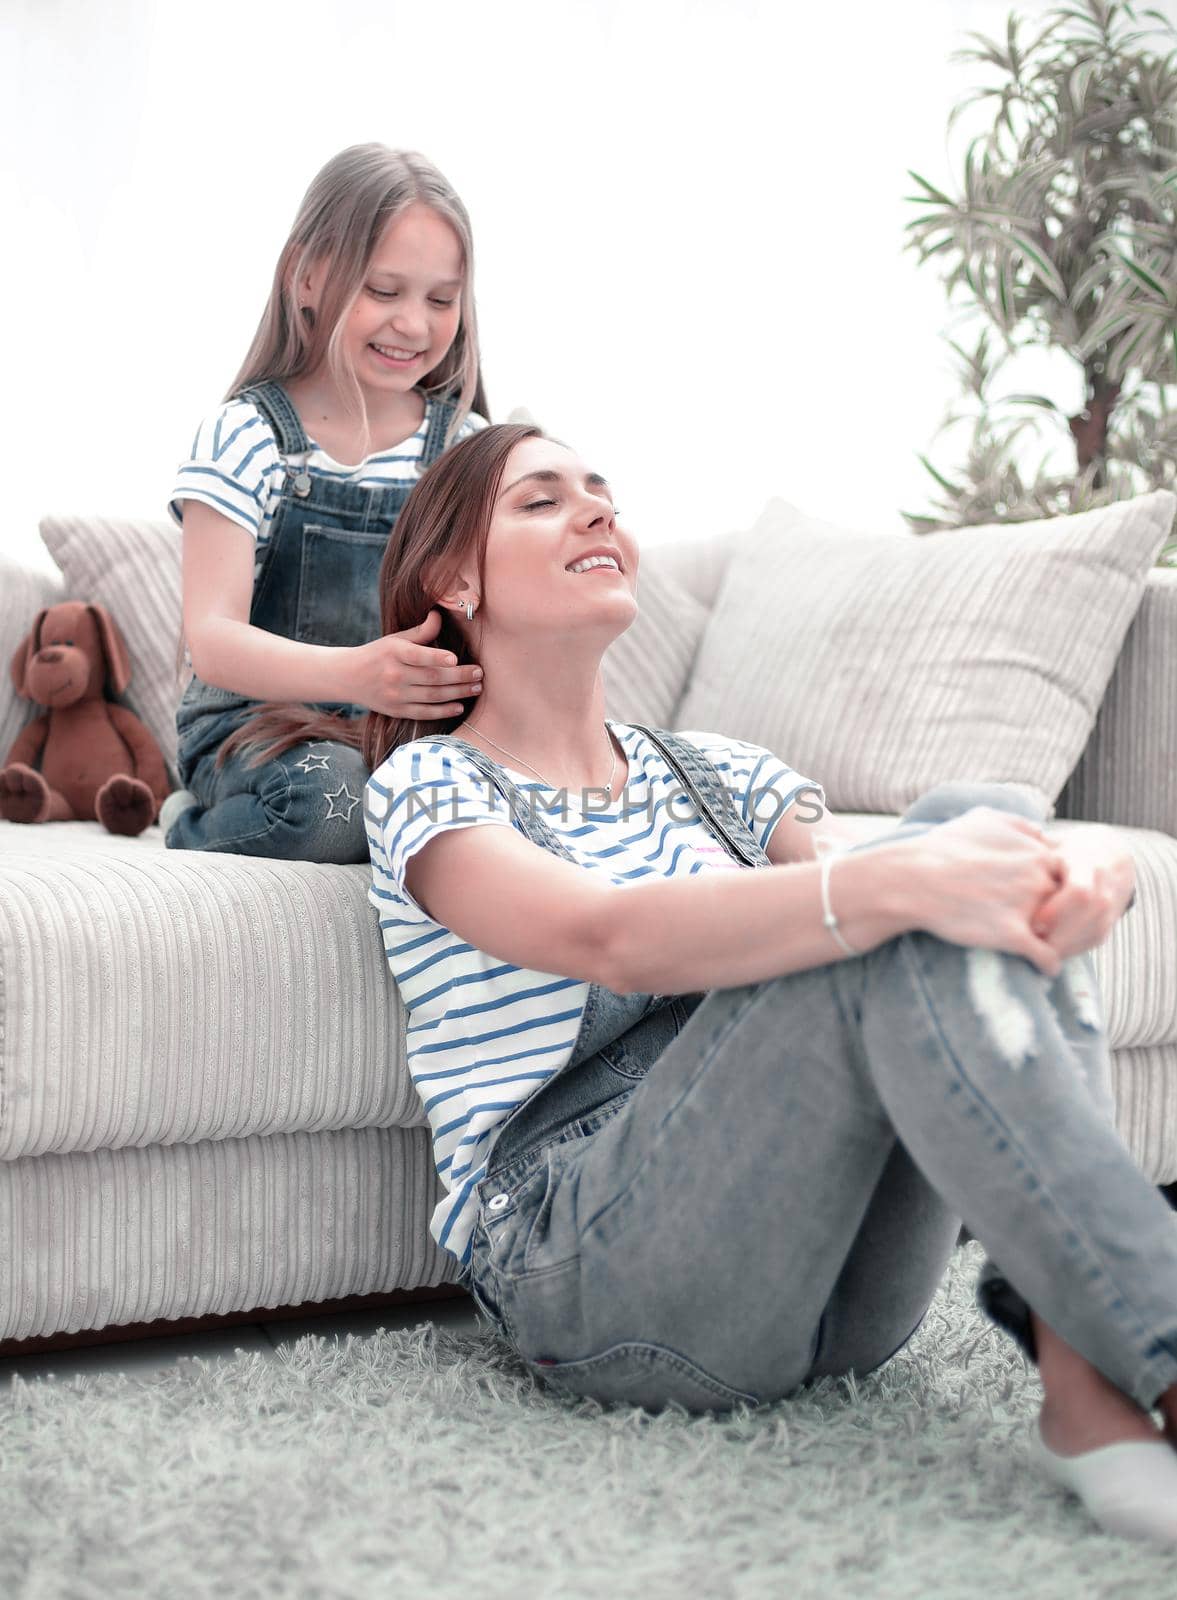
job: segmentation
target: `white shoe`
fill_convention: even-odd
[[[1113,1534],[1177,1546],[1177,1453],[1159,1435],[1156,1442],[1130,1441],[1114,1444],[1069,1457],[1057,1454],[1044,1443],[1037,1420],[1031,1433],[1030,1451],[1033,1462],[1054,1482],[1077,1496],[1101,1528]]]

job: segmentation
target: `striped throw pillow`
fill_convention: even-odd
[[[1160,490],[1075,515],[1019,523],[977,526],[924,535],[851,532],[817,521],[782,501],[772,501],[732,555],[678,716],[680,727],[702,727],[763,745],[822,784],[832,809],[895,814],[940,781],[959,779],[1023,784],[1052,804],[1084,749],[1127,630],[1139,606],[1150,570],[1173,525],[1177,496]]]

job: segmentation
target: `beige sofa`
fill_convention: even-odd
[[[454,1263],[432,1243],[427,1225],[438,1191],[425,1124],[405,1067],[402,1011],[367,899],[368,869],[166,851],[157,825],[135,840],[110,837],[94,822],[25,827],[0,822],[0,1342],[451,1284]],[[1159,1183],[1177,1175],[1177,572],[1155,570],[1144,580],[1093,730],[1059,801],[1059,815],[1121,824],[1139,865],[1139,902],[1098,955],[1115,1063],[1120,1129],[1145,1171]],[[653,546],[644,557],[641,622],[611,652],[607,681],[612,715],[689,727],[677,714],[707,644],[729,564],[752,535],[728,535],[705,543]],[[39,603],[107,597],[11,564],[0,573],[7,661]],[[139,654],[139,705],[173,703],[179,686],[145,678]],[[0,722],[6,745],[33,707],[17,704],[6,679]],[[135,659],[134,617],[124,618]]]

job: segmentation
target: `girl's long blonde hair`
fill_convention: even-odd
[[[437,602],[436,597],[465,563],[471,562],[478,572],[480,592],[484,592],[485,550],[494,505],[509,456],[522,439],[545,436],[536,425],[499,423],[477,431],[440,457],[414,485],[385,550],[378,578],[381,636],[415,626]],[[260,746],[244,764],[252,768],[308,740],[336,741],[360,750],[370,772],[380,765],[394,748],[415,738],[447,732],[464,720],[465,712],[420,723],[372,711],[354,718],[341,718],[303,707],[272,704],[263,706],[219,747],[217,765],[246,744]],[[474,642],[479,627],[440,608],[442,624],[431,646],[454,653],[460,665],[477,661]]]
[[[485,417],[488,409],[481,376],[473,286],[473,242],[468,212],[445,176],[421,154],[372,143],[348,147],[323,166],[308,188],[276,267],[270,296],[249,350],[226,398],[230,399],[254,384],[298,378],[324,364],[366,431],[367,419],[360,387],[343,354],[344,321],[360,291],[371,256],[386,226],[413,203],[425,203],[452,226],[460,242],[463,264],[459,327],[449,351],[419,385],[426,394],[450,396],[456,405],[447,444],[472,408]],[[326,266],[324,289],[317,313],[299,306],[299,285],[308,268]]]

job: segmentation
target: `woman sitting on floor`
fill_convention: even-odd
[[[671,733],[606,720],[600,658],[635,618],[639,553],[603,478],[537,428],[500,424],[455,445],[414,487],[380,571],[382,629],[391,633],[440,608],[439,645],[484,668],[483,687],[448,729],[370,714],[363,725],[373,902],[408,1016],[408,1057],[447,1192],[432,1221],[479,1306],[540,1379],[562,1393],[697,1411],[779,1400],[820,1376],[869,1372],[901,1348],[922,1321],[964,1222],[991,1255],[978,1286],[982,1306],[1038,1363],[1045,1396],[1034,1448],[1039,1465],[1078,1493],[1105,1528],[1177,1543],[1177,1461],[1150,1408],[1177,1442],[1177,1227],[1116,1133],[1089,950],[1103,940],[1132,895],[1132,864],[1106,829],[1054,839],[1023,795],[1003,786],[944,785],[919,799],[900,825],[859,844],[822,808],[820,788],[762,748],[712,732]]]

